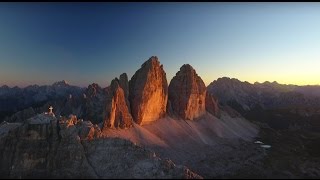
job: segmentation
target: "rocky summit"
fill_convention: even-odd
[[[205,105],[206,91],[206,87],[202,79],[198,76],[196,72],[190,64],[184,64],[176,74],[171,81],[169,87],[169,101],[173,113],[183,119],[192,120],[201,116],[206,112]]]
[[[106,106],[106,116],[104,122],[104,128],[108,128],[112,127],[119,128],[127,128],[132,126],[133,121],[128,104],[129,104],[127,99],[125,93],[124,89],[120,85],[121,80],[120,82],[116,77],[111,83],[110,88],[110,92],[108,100]]]
[[[126,99],[128,99],[129,95],[129,86],[128,77],[126,73],[122,73],[120,76],[119,80],[119,84],[122,89],[123,89],[125,96]]]
[[[141,68],[135,73],[129,82],[129,99],[133,118],[136,123],[141,125],[146,124],[161,118],[166,115],[166,110],[168,95],[168,87],[167,83],[166,74],[163,69],[163,67],[156,56],[152,56],[149,60],[142,64]]]

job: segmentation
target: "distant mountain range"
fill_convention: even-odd
[[[245,118],[261,121],[267,121],[275,127],[284,127],[286,128],[290,125],[289,120],[305,118],[310,119],[315,119],[319,117],[320,113],[320,86],[306,86],[288,85],[278,84],[276,81],[272,82],[256,83],[252,84],[247,82],[242,82],[234,78],[223,77],[212,82],[207,88],[210,93],[218,99],[221,105],[228,105],[230,106],[242,114]]]
[[[276,82],[250,83],[225,77],[215,80],[207,87],[191,65],[184,63],[169,84],[163,67],[156,56],[152,56],[137,70],[130,80],[125,73],[113,79],[109,87],[102,87],[94,83],[85,88],[70,85],[65,81],[60,81],[48,86],[33,85],[23,88],[3,86],[0,89],[0,177],[15,178],[161,178],[247,178],[319,177],[319,150],[320,110],[320,86],[310,86],[283,85]],[[53,113],[47,113],[49,106],[53,106]],[[283,166],[283,162],[290,163],[290,168]],[[176,165],[169,159],[172,159],[180,165]]]
[[[225,103],[232,101],[240,104],[243,110],[249,110],[253,108],[258,105],[265,109],[268,109],[284,107],[289,107],[309,106],[311,107],[320,105],[320,86],[307,86],[287,85],[279,84],[275,81],[271,83],[267,81],[263,83],[257,83],[251,84],[247,82],[242,82],[234,78],[230,78],[224,77],[216,80],[209,84],[208,91],[218,98],[220,102]]]
[[[11,88],[7,86],[0,86],[0,119],[2,119],[6,116],[11,115],[17,112],[31,107],[34,108],[40,107],[48,102],[60,100],[65,99],[71,96],[78,96],[82,95],[85,89],[75,86],[70,85],[65,81],[60,81],[50,85],[39,86],[37,85],[31,85],[24,88],[15,87]]]
[[[64,79],[49,85],[40,86],[36,85],[31,85],[24,88],[14,87],[11,88],[5,85],[0,87],[0,121],[15,121],[31,117],[31,116],[41,112],[46,111],[49,104],[55,107],[55,112],[59,115],[75,114],[82,118],[89,119],[94,123],[98,123],[103,121],[102,113],[104,100],[110,87],[102,88],[97,84],[94,83],[86,88],[82,88],[68,84]],[[292,113],[298,114],[304,117],[310,115],[319,114],[320,100],[320,86],[312,85],[301,86],[295,85],[286,85],[277,83],[276,81],[272,82],[256,83],[252,84],[247,82],[243,82],[233,78],[224,77],[219,78],[208,85],[207,90],[209,94],[213,95],[217,100],[221,106],[227,105],[231,107],[247,118],[252,119],[253,114],[264,114],[266,110],[286,109]],[[87,97],[92,101],[85,100]]]

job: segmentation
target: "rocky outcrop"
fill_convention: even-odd
[[[36,114],[35,110],[31,107],[30,107],[26,109],[25,109],[14,114],[10,117],[6,117],[4,120],[8,122],[21,122],[26,119],[33,117],[35,114],[36,116]]]
[[[129,95],[129,85],[128,78],[126,73],[124,73],[120,75],[119,82],[120,87],[123,89],[124,93],[126,99],[128,99]]]
[[[174,179],[202,179],[202,177],[192,171],[184,166],[174,164],[171,160],[164,159],[160,159],[155,153],[149,150],[136,145],[129,141],[124,139],[116,138],[110,138],[104,139],[95,139],[92,141],[84,141],[83,144],[88,156],[87,157],[89,162],[95,170],[96,174],[103,179],[109,179],[113,178],[118,179]]]
[[[86,91],[86,97],[90,98],[95,97],[100,94],[101,94],[103,90],[102,89],[98,84],[94,83],[90,85],[89,85]]]
[[[173,113],[183,119],[192,120],[199,117],[204,114],[206,111],[205,107],[206,89],[205,85],[201,78],[197,74],[193,67],[188,64],[184,64],[176,74],[171,81],[169,87],[169,99]]]
[[[85,140],[92,140],[96,138],[99,138],[101,135],[101,131],[98,125],[96,123],[95,125],[93,124],[89,121],[85,121],[81,120],[81,126],[79,127],[80,131],[79,129],[79,135],[80,139]]]
[[[132,117],[130,113],[130,104],[128,98],[129,92],[129,88],[127,76],[125,73],[120,75],[120,79],[116,78],[112,81],[110,86],[106,88],[102,89],[99,85],[94,83],[89,85],[85,95],[86,107],[86,112],[84,118],[85,120],[89,120],[96,124],[103,123],[103,129],[108,128],[126,128],[131,127],[133,122]]]
[[[3,178],[7,178],[9,177],[13,167],[12,168],[12,163],[14,159],[15,155],[15,151],[14,150],[18,142],[17,135],[19,131],[19,127],[21,127],[21,123],[12,123],[2,122],[0,125],[0,159],[1,157],[0,164],[0,177]]]
[[[126,100],[125,92],[121,86],[120,87],[120,83],[123,83],[116,78],[116,79],[112,80],[110,87],[109,97],[108,98],[106,108],[106,117],[104,121],[104,129],[109,127],[122,128],[127,128],[132,126],[133,124],[133,120],[129,110],[128,105],[129,103],[127,99]]]
[[[0,141],[1,146],[0,151],[1,164],[0,171],[0,177],[15,178],[97,178],[91,166],[88,164],[82,144],[81,144],[79,135],[82,134],[83,139],[89,139],[84,131],[87,126],[83,121],[77,119],[76,116],[72,115],[68,118],[62,118],[59,120],[53,116],[46,114],[39,114],[21,123],[2,123],[0,127],[1,136]],[[99,134],[99,129],[95,128],[97,134]],[[93,138],[98,138],[98,136],[93,136]]]
[[[120,75],[119,82],[120,87],[123,89],[125,96],[125,98],[127,105],[128,108],[130,113],[131,113],[131,110],[129,100],[129,83],[128,78],[126,73],[124,73]]]
[[[62,178],[97,178],[93,168],[89,164],[87,159],[85,150],[81,142],[81,136],[85,139],[89,139],[88,136],[90,134],[90,130],[87,135],[86,132],[81,132],[89,127],[85,126],[89,123],[85,123],[81,120],[78,120],[76,116],[70,115],[69,119],[61,118],[58,125],[59,129],[59,134],[60,140],[58,145],[55,150],[56,154],[52,161],[53,163],[51,167],[51,177]],[[93,132],[93,135],[98,134],[93,138],[98,138],[100,134],[98,133],[100,132],[99,128],[92,128],[96,130],[96,133]]]
[[[64,98],[64,99],[61,103],[54,106],[57,112],[60,112],[60,115],[65,116],[69,116],[67,115],[73,114],[77,115],[79,117],[84,117],[85,113],[84,115],[85,110],[86,100],[82,95],[75,96],[69,95],[68,97]]]
[[[106,99],[107,99],[106,95],[106,91],[99,86],[98,84],[94,83],[90,85],[89,85],[85,93],[86,97],[85,110],[86,108],[85,116],[84,116],[86,120],[89,120],[95,124],[103,122],[105,114],[104,112],[105,112]]]
[[[166,74],[163,69],[163,67],[156,56],[152,56],[149,60],[142,64],[141,68],[135,73],[129,82],[129,98],[131,109],[132,115],[135,122],[141,125],[149,123],[165,116],[168,96],[168,87],[167,83]]]
[[[213,115],[217,117],[220,117],[220,114],[218,105],[218,101],[217,99],[213,97],[213,95],[208,92],[206,94],[206,98],[205,102],[206,110]]]
[[[101,132],[99,127],[87,121],[79,120],[76,116],[72,115],[67,118],[62,117],[58,119],[53,116],[46,114],[40,114],[20,123],[10,123],[4,122],[0,124],[0,177],[3,178],[101,178],[202,178],[184,166],[176,165],[172,162],[167,160],[161,160],[155,153],[138,146],[127,140],[115,138],[100,138]]]
[[[95,125],[93,124],[89,121],[85,121],[82,119],[78,119],[76,115],[71,114],[70,113],[69,118],[62,117],[59,119],[59,123],[60,133],[61,137],[68,137],[69,131],[67,131],[71,129],[74,127],[76,128],[76,132],[75,130],[72,134],[79,136],[80,139],[85,140],[90,140],[98,138],[102,137],[101,136],[101,132],[100,128],[96,123]]]
[[[55,143],[58,138],[56,124],[57,121],[55,117],[48,115],[44,114],[40,114],[29,119],[24,121],[19,127],[12,129],[8,131],[6,136],[3,136],[0,140],[1,144],[6,148],[1,150],[1,177],[19,178],[26,177],[24,178],[31,177],[36,174],[40,177],[49,177],[47,166],[48,161],[48,157],[53,157],[52,150],[50,147],[54,146]],[[1,126],[0,129],[6,129],[6,126]],[[12,125],[11,124],[4,124],[7,126]]]

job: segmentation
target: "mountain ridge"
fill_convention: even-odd
[[[313,125],[317,129],[320,103],[317,98],[317,88],[305,89],[296,86],[282,85],[276,82],[250,83],[227,77],[219,78],[206,86],[194,68],[188,64],[183,64],[169,84],[163,66],[156,56],[152,56],[142,64],[129,81],[126,72],[113,79],[108,87],[102,87],[95,82],[84,88],[73,86],[63,79],[48,86],[31,85],[23,89],[16,87],[11,89],[7,86],[0,87],[0,107],[12,108],[12,115],[4,119],[0,126],[0,152],[1,156],[0,177],[57,177],[72,178],[76,177],[107,178],[113,177],[158,178],[193,178],[212,177],[216,178],[244,176],[253,177],[282,177],[288,174],[292,177],[301,177],[286,171],[278,170],[278,166],[272,166],[270,170],[264,166],[270,161],[278,165],[272,158],[280,158],[273,152],[283,151],[278,145],[287,141],[286,137],[296,132],[311,131]],[[283,148],[290,151],[310,145],[314,140],[303,137],[307,142],[300,141],[299,133],[288,145],[294,142],[300,146]],[[253,142],[257,139],[270,144],[264,146],[272,147],[270,151]],[[163,160],[162,158],[172,159],[179,164],[192,168],[192,170],[180,165],[176,165],[170,160]],[[300,165],[305,156],[294,162]],[[311,171],[304,167],[297,172]],[[53,105],[53,113],[46,111]],[[313,148],[311,153],[315,153],[317,149]],[[2,95],[9,92],[8,97]],[[14,105],[24,105],[19,108]],[[296,154],[292,153],[296,159]]]

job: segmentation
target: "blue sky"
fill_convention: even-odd
[[[75,85],[84,86],[95,82],[104,87],[108,86],[111,80],[125,71],[131,79],[135,71],[139,69],[142,63],[154,55],[158,56],[167,74],[168,83],[182,65],[188,63],[192,65],[207,85],[215,79],[225,76],[251,82],[276,81],[287,84],[320,84],[320,69],[320,3],[203,3],[59,3],[55,3],[0,3],[0,84],[24,86],[31,84],[49,84],[64,79]]]

